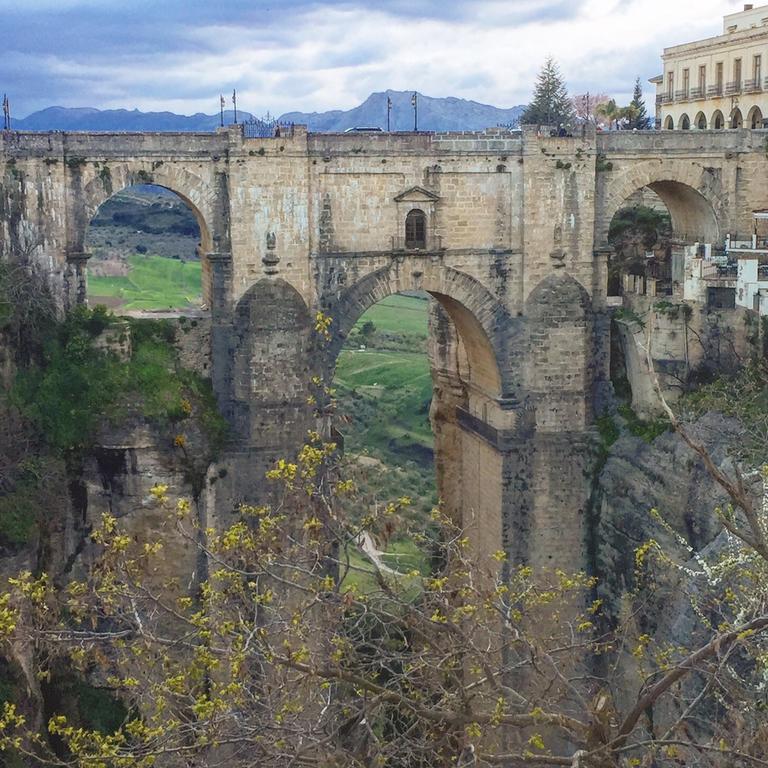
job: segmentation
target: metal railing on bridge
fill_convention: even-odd
[[[294,129],[294,123],[290,122],[281,122],[275,119],[253,118],[242,123],[243,137],[247,139],[293,137]]]

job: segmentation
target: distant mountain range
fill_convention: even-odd
[[[142,112],[138,110],[50,107],[20,119],[13,119],[12,126],[15,130],[30,131],[156,131],[180,132],[214,131],[219,125],[221,116],[199,113],[189,116],[166,112]],[[396,131],[414,130],[414,111],[411,102],[412,92],[390,91],[371,94],[362,104],[347,111],[335,110],[319,113],[288,112],[280,117],[281,121],[307,125],[312,132],[339,132],[356,127],[387,127],[387,98],[391,98],[390,128]],[[465,130],[478,130],[499,125],[516,124],[525,107],[521,106],[504,109],[454,97],[434,98],[418,94],[418,129],[430,131]],[[253,117],[251,113],[238,111],[238,120],[247,120]],[[225,124],[233,123],[233,111],[225,111]]]
[[[31,114],[24,119],[12,119],[12,129],[24,131],[105,131],[109,132],[154,131],[182,132],[213,131],[220,125],[220,115],[207,115],[200,113],[191,116],[181,115],[170,112],[144,112],[134,109],[99,110],[94,108],[80,108],[50,107]],[[233,113],[229,110],[225,115],[225,123],[233,123]],[[238,112],[238,120],[251,118],[251,114]]]
[[[372,93],[362,104],[348,111],[335,110],[321,113],[290,112],[282,116],[281,120],[307,125],[312,132],[339,132],[355,127],[379,127],[386,130],[387,122],[387,98],[391,98],[390,128],[397,131],[409,131],[414,129],[414,111],[411,101],[413,92],[389,91]],[[503,124],[516,124],[525,107],[520,106],[504,109],[454,97],[434,98],[419,94],[417,101],[419,130],[435,131],[478,130]]]

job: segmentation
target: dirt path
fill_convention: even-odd
[[[380,572],[396,576],[403,576],[404,574],[390,567],[383,562],[381,558],[382,552],[376,549],[373,539],[367,531],[363,531],[358,538],[358,544],[362,552],[370,559]]]

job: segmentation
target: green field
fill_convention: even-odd
[[[428,303],[426,298],[402,295],[393,295],[382,300],[369,309],[358,322],[357,327],[361,327],[364,322],[372,321],[378,330],[389,333],[408,334],[413,334],[427,339],[427,315]]]
[[[348,444],[353,451],[367,450],[380,458],[399,463],[410,460],[431,466],[431,459],[424,460],[432,451],[433,439],[428,417],[432,391],[432,382],[426,350],[428,301],[418,296],[395,295],[386,298],[369,309],[359,320],[337,362],[335,381],[342,395],[342,410],[360,429],[350,429]],[[375,330],[364,339],[360,334],[366,323],[373,323]]]
[[[129,275],[118,277],[89,277],[88,282],[89,299],[92,305],[98,304],[100,298],[111,299],[110,305],[114,306],[114,300],[120,300],[119,308],[127,310],[145,310],[180,309],[199,304],[201,299],[201,265],[199,261],[184,261],[151,255],[132,254],[126,258],[131,268]]]
[[[361,317],[338,360],[334,382],[338,392],[338,413],[337,426],[344,436],[346,453],[350,458],[350,471],[355,477],[367,503],[387,501],[405,494],[411,496],[414,502],[408,522],[422,528],[428,512],[436,503],[433,454],[433,437],[429,420],[429,409],[432,393],[432,382],[426,350],[428,301],[420,297],[396,295],[387,298],[370,309]],[[366,455],[379,460],[382,466],[355,466],[356,455]],[[361,332],[366,323],[373,323],[375,329],[364,336]]]
[[[387,551],[382,553],[381,557],[383,564],[399,572],[400,576],[385,574],[386,580],[393,585],[399,586],[404,597],[412,599],[420,593],[420,579],[411,575],[416,570],[423,576],[430,575],[430,557],[414,541],[407,539],[391,540],[387,546]],[[371,594],[381,591],[375,575],[375,567],[365,554],[353,547],[350,547],[339,554],[339,565],[342,578],[342,591],[354,590],[361,593]]]

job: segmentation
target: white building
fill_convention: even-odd
[[[662,54],[663,74],[651,80],[656,86],[656,118],[661,129],[684,129],[762,128],[768,115],[768,5],[757,6],[744,5],[744,10],[724,17],[722,35],[666,48]]]

